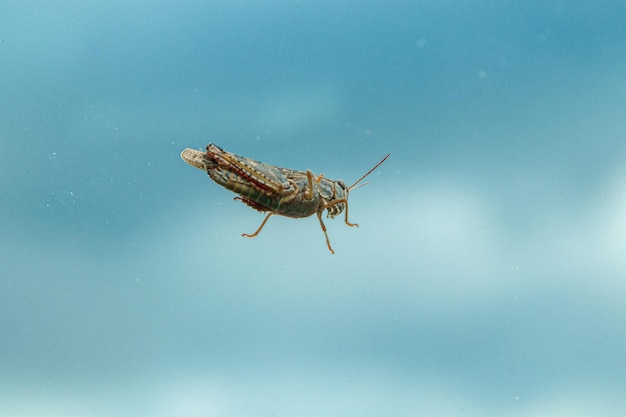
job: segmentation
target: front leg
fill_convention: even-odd
[[[353,226],[358,227],[358,224],[354,223],[350,223],[348,220],[348,201],[345,197],[340,199],[336,199],[329,203],[325,201],[325,208],[331,207],[338,204],[344,204],[345,206],[345,223],[349,226]]]

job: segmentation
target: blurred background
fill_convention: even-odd
[[[0,14],[0,416],[416,416],[619,416],[626,408],[626,76],[626,2],[622,1],[272,1],[3,1]],[[350,217],[360,228],[348,228],[340,218],[325,221],[336,255],[329,254],[316,217],[297,220],[274,216],[255,240],[240,237],[255,230],[264,218],[179,158],[184,147],[203,149],[209,141],[243,156],[285,167],[311,171],[351,184],[389,152],[392,157],[368,178],[369,185],[350,194]]]

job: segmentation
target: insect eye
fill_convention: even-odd
[[[337,183],[341,188],[345,190],[347,187],[344,181],[342,180],[338,180]]]

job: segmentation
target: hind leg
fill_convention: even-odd
[[[253,234],[245,234],[247,233],[242,234],[243,237],[252,238],[256,237],[260,232],[268,220],[269,218],[273,213],[271,212],[269,213],[268,213],[259,227]]]

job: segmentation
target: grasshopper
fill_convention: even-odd
[[[317,214],[329,251],[334,254],[322,216],[325,209],[328,217],[333,218],[345,211],[345,223],[349,226],[359,226],[348,221],[348,194],[355,186],[383,163],[390,155],[386,156],[364,175],[348,188],[342,180],[329,180],[321,174],[316,176],[309,169],[305,172],[274,166],[228,152],[215,145],[210,143],[204,152],[188,148],[181,153],[181,157],[187,164],[207,172],[211,179],[220,185],[240,195],[234,198],[261,212],[268,212],[258,229],[252,234],[241,234],[245,237],[252,238],[258,235],[270,217],[275,214],[293,218],[302,218]]]

